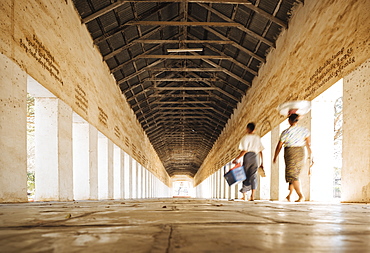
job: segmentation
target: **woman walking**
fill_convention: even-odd
[[[285,172],[285,178],[287,183],[289,183],[289,195],[285,198],[289,201],[294,189],[300,198],[295,202],[302,202],[306,200],[301,190],[301,185],[299,180],[299,176],[302,169],[305,164],[305,152],[304,148],[306,147],[308,152],[308,160],[311,156],[311,151],[310,144],[311,146],[310,134],[309,130],[303,127],[298,126],[299,115],[295,114],[291,114],[288,119],[290,127],[282,132],[278,143],[276,147],[275,154],[273,160],[274,164],[282,147],[284,146],[284,158],[286,167]]]
[[[262,144],[259,136],[254,133],[255,129],[255,124],[250,122],[247,126],[247,133],[241,140],[239,146],[239,150],[241,150],[240,154],[233,160],[233,163],[237,163],[239,158],[243,157],[243,164],[246,175],[246,180],[243,181],[243,185],[240,191],[243,195],[242,200],[246,200],[246,193],[251,190],[251,195],[249,200],[254,202],[255,196],[255,191],[257,187],[257,180],[258,160],[258,154],[260,157],[260,167],[264,168],[263,167],[263,158],[262,151],[264,148]]]

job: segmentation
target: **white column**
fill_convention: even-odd
[[[114,145],[113,149],[114,171],[114,199],[123,199],[124,197],[124,159],[125,159],[123,151],[118,146]]]
[[[218,171],[217,171],[213,174],[214,176],[214,198],[216,198],[217,200],[218,196],[218,191],[219,187],[218,186],[219,182],[218,177]]]
[[[149,176],[149,170],[145,168],[144,171],[145,169],[145,176],[146,180],[145,178],[146,182],[145,184],[146,190],[146,194],[145,198],[149,198],[150,196],[150,191]]]
[[[285,180],[285,172],[284,151],[283,147],[275,164],[273,162],[271,165],[271,172],[270,177],[271,181],[270,194],[270,200],[284,200],[288,193],[288,185]],[[273,157],[275,152],[276,146],[279,140],[281,132],[286,128],[287,128],[286,124],[282,123],[271,131],[271,144],[272,142],[271,151],[271,157]]]
[[[98,180],[99,188],[98,186],[99,195],[99,199],[113,199],[113,143],[105,136],[99,132],[98,145]]]
[[[27,75],[14,63],[1,53],[0,56],[0,116],[0,169],[0,202],[27,202],[27,129],[26,123],[27,115],[27,106],[26,102],[27,92]]]
[[[142,166],[142,174],[141,174],[142,190],[141,198],[145,198],[146,194],[146,169],[145,170],[144,166]]]
[[[136,184],[137,188],[136,186],[137,196],[135,197],[139,198],[142,198],[142,182],[143,184],[142,177],[142,166],[141,164],[137,162],[137,164],[136,169],[137,167],[136,174]]]
[[[230,187],[229,185],[229,194],[228,199],[235,199],[236,190],[235,192],[236,187],[235,185],[231,185]],[[233,164],[232,163],[228,163],[227,166],[227,171],[229,171],[233,166]]]
[[[206,179],[206,181],[205,186],[202,188],[206,190],[203,190],[203,196],[205,196],[207,198],[212,198],[211,185],[211,176]]]
[[[92,200],[98,199],[98,147],[98,130],[94,127],[90,125],[89,128],[89,148],[90,158],[89,156],[90,164],[90,168],[89,166],[90,172],[90,199],[94,199]]]
[[[123,152],[124,160],[124,164],[123,181],[123,188],[124,190],[123,195],[124,199],[129,199],[130,197],[130,189],[131,191],[130,184],[130,177],[131,163],[131,159],[129,155],[127,153]]]
[[[225,184],[226,182],[223,176],[225,174],[224,171],[224,166],[220,168],[220,199],[224,199],[226,198],[225,191]]]
[[[270,190],[271,182],[271,165],[272,161],[271,152],[272,148],[271,143],[271,132],[269,132],[261,138],[262,143],[265,149],[263,151],[263,160],[266,177],[261,177],[258,175],[259,180],[258,185],[259,199],[268,200],[270,199],[270,194],[271,188]]]
[[[153,189],[153,198],[157,198],[158,194],[157,196],[157,190],[158,192],[157,187],[156,177],[155,179],[154,175],[152,175]]]
[[[136,182],[137,174],[137,164],[136,160],[132,158],[131,170],[130,179],[131,193],[130,197],[133,198],[137,198],[137,180]]]
[[[40,201],[69,201],[73,200],[73,177],[72,142],[72,111],[70,107],[56,97],[40,97],[35,99],[35,200]]]
[[[74,114],[73,135],[73,174],[74,198],[78,200],[85,200],[89,199],[94,200],[98,199],[98,175],[97,152],[98,130],[86,122],[76,114]]]
[[[151,187],[152,185],[151,190],[152,194],[152,198],[155,198],[156,196],[156,194],[155,190],[156,192],[155,188],[156,190],[155,185],[155,178],[153,174],[151,174]]]
[[[224,197],[225,199],[229,199],[229,194],[230,188],[224,177],[223,176],[224,188]],[[223,167],[223,175],[226,174],[227,170],[228,172],[227,165],[226,165],[224,166]]]
[[[153,183],[152,174],[153,173],[149,172],[149,180],[148,178],[149,182],[149,198],[153,198],[154,195],[153,190],[153,186],[154,188]]]
[[[219,199],[223,199],[223,181],[222,166],[218,171],[218,197]]]
[[[333,127],[334,123],[332,119],[333,119],[333,115],[327,115],[328,110],[319,106],[317,109],[319,110],[319,115],[316,114],[312,114],[312,111],[301,117],[298,124],[303,127],[307,128],[311,133],[311,141],[314,140],[319,145],[327,147],[323,149],[323,153],[318,155],[316,158],[318,161],[320,156],[325,158],[325,155],[329,162],[332,156],[326,154],[332,154],[333,150]],[[305,197],[306,201],[312,200],[311,195],[311,183],[312,185],[311,177],[308,173],[309,169],[309,164],[308,159],[305,159],[306,163],[301,172],[299,176],[302,192]],[[333,185],[329,178],[324,181],[329,181],[330,183],[324,182],[328,185],[322,187],[323,190]],[[319,123],[317,127],[313,129],[312,121],[312,117],[316,117],[316,124]],[[314,103],[312,103],[312,110],[316,112]],[[331,170],[332,172],[332,167],[329,166],[325,171]],[[299,196],[295,197],[292,196],[292,200],[298,199]],[[308,157],[306,148],[305,150],[306,158]],[[326,195],[323,191],[322,196]],[[324,124],[318,122],[326,122]],[[324,119],[327,118],[327,121]]]
[[[215,198],[215,177],[213,173],[211,176],[211,197],[212,199]]]
[[[149,172],[149,178],[148,180],[149,184],[148,182],[149,190],[148,188],[149,192],[149,198],[153,198],[153,187],[152,178],[152,174],[153,173]]]
[[[114,146],[113,142],[109,139],[108,140],[108,199],[113,199],[114,197]]]
[[[214,196],[217,200],[219,193],[218,195],[219,185],[219,174],[218,176],[219,172],[218,174],[219,171],[216,171],[214,174],[214,195],[216,196]]]
[[[343,98],[343,148],[342,152],[343,156],[342,179],[342,201],[347,202],[370,202],[370,126],[370,87],[369,83],[370,77],[370,58],[344,79]]]

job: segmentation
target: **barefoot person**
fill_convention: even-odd
[[[239,146],[239,150],[241,150],[240,154],[233,160],[233,163],[237,163],[239,158],[243,157],[243,164],[246,175],[246,180],[243,181],[243,185],[240,191],[243,195],[242,199],[245,200],[246,198],[246,193],[251,190],[251,195],[249,200],[254,202],[255,196],[255,191],[257,187],[257,180],[258,160],[258,155],[260,156],[260,160],[261,164],[260,165],[263,169],[263,160],[262,151],[264,148],[262,144],[259,136],[254,133],[255,129],[255,124],[250,122],[247,126],[247,132],[245,136],[241,140]]]
[[[284,158],[286,167],[285,172],[285,178],[287,183],[289,183],[289,195],[285,198],[289,201],[294,189],[300,198],[295,202],[303,202],[305,198],[301,190],[301,187],[299,179],[299,175],[302,169],[305,164],[305,152],[304,148],[306,147],[308,152],[308,160],[311,156],[310,139],[310,134],[309,130],[303,127],[298,126],[299,115],[295,114],[291,114],[288,119],[290,127],[282,132],[278,143],[276,147],[275,154],[273,160],[274,164],[282,147],[284,146]]]

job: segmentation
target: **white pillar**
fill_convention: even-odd
[[[72,168],[73,164],[72,155],[72,109],[62,101],[55,97],[39,97],[35,99],[35,200],[40,201],[69,201],[73,200],[73,172]]]
[[[148,183],[149,188],[149,198],[153,198],[153,187],[152,174],[153,173],[149,172],[149,180],[148,178],[149,184]]]
[[[217,170],[214,174],[215,183],[214,181],[215,187],[215,198],[218,199],[219,197],[219,187],[220,189],[219,184],[219,170]]]
[[[370,58],[344,79],[343,98],[343,148],[342,152],[343,156],[342,179],[342,201],[347,202],[370,202],[370,126],[370,87],[369,83],[370,77]]]
[[[114,146],[113,142],[109,139],[108,140],[108,199],[113,199],[114,197]]]
[[[124,197],[124,160],[125,158],[122,149],[115,145],[114,146],[113,150],[114,168],[114,192],[114,199],[123,199]]]
[[[150,191],[149,176],[149,170],[145,168],[144,170],[145,172],[145,181],[146,181],[145,185],[146,193],[145,198],[149,198],[150,196]]]
[[[153,175],[154,174],[150,173],[150,198],[154,198],[154,184]]]
[[[263,160],[266,177],[260,177],[258,174],[258,189],[257,191],[259,195],[255,195],[258,199],[269,200],[270,198],[270,194],[271,188],[270,190],[271,182],[271,165],[272,161],[271,152],[272,149],[271,144],[271,132],[269,132],[261,138],[262,143],[265,149],[263,151]]]
[[[113,199],[113,143],[105,136],[99,132],[98,145],[98,180],[99,188],[98,186],[99,195],[99,199]]]
[[[157,198],[158,195],[157,194],[158,189],[157,188],[157,182],[155,176],[154,178],[154,174],[152,177],[153,183],[153,197],[156,198]]]
[[[234,185],[230,186],[228,186],[229,188],[229,192],[228,199],[235,199],[235,194],[238,194],[235,192],[236,186]],[[229,171],[233,166],[233,164],[231,163],[229,163],[225,166],[227,167],[226,170],[227,171]]]
[[[229,199],[229,194],[230,188],[224,177],[225,176],[223,176],[224,188],[224,199]],[[227,170],[227,165],[223,166],[223,175],[225,174],[227,173],[228,169]]]
[[[137,196],[135,197],[139,198],[142,198],[142,181],[143,183],[142,178],[142,166],[138,161],[136,165],[136,167],[137,171],[136,169],[136,184],[137,188],[136,186]]]
[[[78,200],[85,200],[89,199],[94,200],[98,199],[98,175],[97,152],[98,133],[97,129],[86,122],[76,114],[74,114],[73,135],[73,174],[74,198]]]
[[[136,175],[137,167],[137,163],[135,159],[131,158],[131,162],[130,179],[130,193],[131,191],[130,197],[133,198],[137,198],[137,186],[136,181],[137,173]]]
[[[214,191],[213,192],[213,198],[217,198],[218,196],[218,175],[217,170],[213,175],[213,187]]]
[[[146,183],[147,185],[146,178],[146,168],[145,170],[144,166],[142,166],[142,177],[141,175],[142,180],[141,178],[142,184],[142,192],[141,196],[142,198],[146,198]]]
[[[220,199],[223,199],[223,177],[222,170],[223,172],[223,167],[221,167],[218,171],[218,180],[219,184],[218,185],[218,193],[219,191],[218,196],[219,194],[218,198]]]
[[[211,197],[212,199],[215,198],[216,194],[215,193],[215,174],[213,173],[211,177],[211,186],[212,192]]]
[[[224,171],[224,167],[223,165],[220,169],[220,199],[224,199],[226,198],[225,191],[225,185],[226,181],[223,176],[225,174]]]
[[[27,202],[27,128],[26,124],[27,114],[27,106],[26,102],[27,92],[27,75],[14,63],[1,53],[0,56],[0,116],[0,167],[0,202]]]
[[[124,160],[124,164],[123,181],[123,190],[124,188],[123,197],[125,199],[129,199],[130,197],[130,189],[131,191],[130,184],[130,178],[131,162],[131,158],[127,153],[123,152]]]
[[[243,181],[239,182],[233,185],[234,191],[233,189],[234,197],[232,198],[236,199],[239,199],[240,190],[242,186],[242,182]]]
[[[285,173],[284,152],[284,148],[282,148],[275,164],[273,162],[271,165],[271,171],[270,178],[271,182],[270,191],[270,200],[284,200],[288,193],[288,185],[285,180]],[[271,144],[272,142],[271,151],[271,157],[273,157],[275,152],[276,146],[279,140],[281,132],[286,128],[284,122],[271,131]]]
[[[319,139],[318,145],[326,146],[327,149],[324,150],[321,157],[327,157],[328,161],[331,159],[330,154],[328,157],[327,154],[333,151],[333,126],[334,124],[327,114],[327,110],[323,108],[319,107],[320,115],[311,115],[312,111],[301,117],[298,124],[303,127],[307,128],[311,133],[311,140],[317,138],[321,135],[321,140]],[[311,195],[311,183],[312,185],[311,177],[308,173],[309,169],[309,164],[308,159],[305,159],[305,166],[303,167],[299,176],[302,192],[305,197],[306,201],[312,200]],[[315,122],[320,122],[318,128],[314,129],[312,127],[312,116],[319,118],[324,121],[319,120]],[[332,182],[329,183],[325,182],[327,184],[322,189],[332,186]],[[319,161],[320,154],[319,153],[315,159]],[[305,158],[308,157],[306,148],[305,150]],[[295,199],[295,197],[290,198],[293,200],[298,199],[298,195]],[[326,168],[325,172],[326,171],[332,169],[332,168]],[[325,116],[329,118],[325,122]],[[312,104],[313,108],[315,112],[314,103]],[[331,132],[327,130],[331,128]],[[326,124],[322,124],[323,121]],[[324,180],[328,182],[328,179]],[[324,191],[322,195],[324,196]],[[333,118],[333,115],[330,116]],[[324,175],[325,173],[321,174]]]

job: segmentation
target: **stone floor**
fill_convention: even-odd
[[[258,201],[251,202],[191,199],[151,199],[145,200],[52,202],[40,202],[17,204],[0,204],[0,252],[151,252],[158,253],[190,252],[194,253],[203,252],[370,252],[370,204],[328,204],[307,202],[301,203]]]

